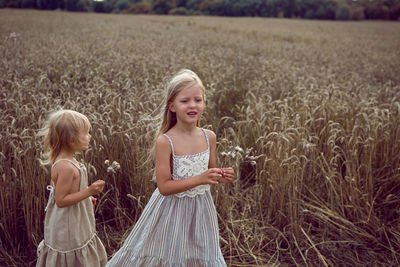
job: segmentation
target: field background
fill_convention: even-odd
[[[73,109],[88,115],[93,125],[91,148],[79,157],[88,164],[90,179],[103,178],[107,183],[104,192],[98,196],[96,211],[97,228],[110,256],[117,250],[141,213],[155,187],[150,181],[152,164],[147,159],[152,143],[156,122],[152,120],[162,99],[166,82],[179,68],[190,68],[198,74],[206,86],[207,106],[201,125],[218,133],[218,166],[233,166],[239,175],[232,185],[212,187],[213,194],[219,218],[222,251],[229,266],[400,266],[400,74],[400,24],[396,22],[365,21],[361,22],[343,22],[284,19],[115,15],[1,9],[0,14],[0,239],[0,264],[7,266],[34,266],[37,245],[43,237],[43,223],[49,177],[48,168],[39,166],[41,140],[35,135],[50,111],[61,107]],[[105,160],[120,162],[122,169],[108,173]]]

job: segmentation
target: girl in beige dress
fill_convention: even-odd
[[[89,267],[105,266],[107,259],[105,248],[96,233],[94,211],[93,207],[96,199],[92,196],[103,191],[105,182],[99,179],[89,186],[86,167],[74,158],[75,153],[87,149],[91,138],[89,131],[91,126],[86,116],[71,110],[61,110],[51,114],[49,119],[41,132],[44,137],[45,159],[42,164],[51,164],[51,182],[47,188],[50,192],[46,210],[44,225],[44,238],[38,246],[37,251],[38,257],[36,266],[79,267]]]

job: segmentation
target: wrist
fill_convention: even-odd
[[[193,187],[194,187],[205,184],[203,181],[202,176],[201,174],[193,177],[194,178]]]
[[[95,191],[94,193],[92,189],[90,186],[86,188],[86,193],[88,196],[89,197],[93,196],[95,193]]]

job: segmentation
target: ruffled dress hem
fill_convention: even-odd
[[[136,257],[132,256],[124,262],[124,266],[129,266],[146,267],[150,266],[169,267],[185,267],[189,266],[194,267],[226,267],[225,260],[222,258],[210,261],[202,259],[186,259],[179,262],[172,262],[159,258],[151,256],[144,256]]]
[[[37,260],[36,267],[43,266],[43,267],[48,266],[66,267],[71,266],[77,267],[84,266],[102,267],[106,265],[107,261],[107,256],[101,241],[95,233],[94,236],[86,243],[81,247],[74,249],[66,251],[60,251],[51,247],[45,243],[45,239],[41,241],[38,247],[37,252],[38,259]]]

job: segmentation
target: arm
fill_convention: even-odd
[[[159,190],[162,195],[168,195],[180,193],[195,187],[202,184],[218,184],[217,179],[219,177],[221,177],[220,170],[215,168],[210,169],[203,173],[199,175],[195,176],[182,180],[171,180],[171,169],[170,165],[171,155],[171,148],[169,143],[166,137],[161,135],[157,138],[155,148],[156,158],[155,162],[156,174],[157,185]]]
[[[80,178],[77,172],[76,168],[67,163],[60,162],[56,167],[57,177],[55,193],[55,199],[57,206],[61,208],[71,206],[95,194],[99,193],[103,190],[105,182],[101,180],[98,180],[88,187],[80,191],[74,191],[79,189]]]

